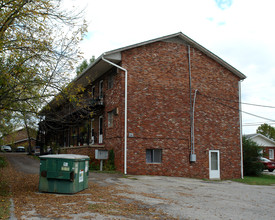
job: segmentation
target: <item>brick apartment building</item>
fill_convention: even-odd
[[[73,85],[81,85],[86,88],[84,95],[88,101],[89,106],[81,109],[73,107],[71,103],[65,102],[41,113],[45,115],[45,120],[41,124],[40,128],[45,135],[46,145],[57,144],[65,148],[67,153],[88,154],[93,161],[95,149],[113,149],[115,154],[115,163],[117,170],[130,174],[178,176],[197,178],[223,179],[240,178],[242,174],[242,157],[239,104],[240,92],[240,81],[245,79],[245,75],[182,33],[177,33],[104,53],[79,76],[73,81]],[[67,122],[74,117],[74,122]],[[57,115],[63,116],[57,120]],[[125,116],[125,105],[127,110]]]

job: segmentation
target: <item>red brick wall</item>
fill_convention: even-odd
[[[79,147],[70,147],[62,148],[60,152],[62,154],[71,154],[86,155],[90,157],[90,163],[94,163],[94,164],[98,165],[100,164],[100,160],[96,160],[95,157],[95,150],[98,149],[105,149],[104,147],[94,146],[81,146]]]
[[[195,111],[195,153],[198,160],[194,163],[189,163],[190,147],[190,114],[189,81],[187,45],[181,43],[165,42],[157,42],[122,52],[122,66],[128,70],[128,134],[132,133],[134,137],[128,137],[127,174],[180,176],[198,178],[209,178],[209,150],[220,150],[220,158],[221,179],[239,178],[241,174],[239,117],[238,108],[238,78],[226,69],[207,56],[196,49],[191,48],[191,54],[192,86],[194,95],[194,89],[198,89]],[[124,172],[124,72],[120,71],[115,76],[113,89],[107,89],[108,75],[103,76],[104,84],[104,110],[103,117],[104,121],[103,142],[105,149],[114,149],[115,155],[115,165],[118,171]],[[146,164],[146,149],[162,149],[162,164]],[[94,158],[94,148],[88,147],[84,148],[67,148],[67,153],[84,154]],[[114,116],[114,126],[108,129],[108,112],[118,107],[119,114]]]
[[[133,133],[134,137],[128,139],[128,174],[137,174],[165,175],[204,178],[209,178],[209,150],[220,150],[221,179],[239,178],[241,174],[240,167],[240,146],[238,100],[238,78],[213,60],[195,49],[191,48],[192,82],[193,89],[198,89],[199,93],[196,100],[195,117],[195,151],[197,158],[196,163],[189,163],[190,146],[190,112],[188,61],[187,46],[179,43],[158,42],[122,52],[122,66],[128,70],[128,133]],[[146,149],[162,149],[163,156],[161,164],[146,164]],[[118,167],[123,168],[122,159],[124,149],[118,159],[117,164],[122,164]],[[216,98],[215,102],[206,96]],[[223,101],[232,99],[235,103]],[[123,140],[119,146],[123,149]],[[123,117],[123,109],[121,109],[121,117]],[[120,118],[120,122],[124,122],[123,118]],[[120,89],[124,92],[123,85]],[[121,103],[125,103],[122,97]],[[125,79],[122,78],[122,85]]]

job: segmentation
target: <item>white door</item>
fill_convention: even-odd
[[[209,153],[209,179],[220,179],[220,161],[219,150],[210,150]]]
[[[99,119],[99,144],[103,143],[103,116],[100,116]]]

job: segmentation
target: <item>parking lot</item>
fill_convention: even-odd
[[[117,187],[126,187],[135,193],[133,194],[124,194],[129,198],[142,201],[164,211],[175,218],[184,219],[273,219],[275,215],[274,205],[275,199],[275,186],[252,186],[230,181],[208,181],[176,177],[150,176],[132,176],[134,177],[114,179],[110,177],[104,180],[111,184],[116,184]],[[96,181],[96,177],[91,177],[92,181]],[[155,195],[153,196],[145,196],[147,195]]]
[[[151,211],[157,213],[156,217],[148,216],[147,219],[159,218],[162,219],[273,219],[275,215],[274,205],[275,199],[275,186],[255,186],[247,185],[230,181],[211,181],[178,177],[152,176],[125,176],[121,174],[115,174],[97,173],[91,172],[89,176],[89,189],[68,197],[64,195],[47,194],[32,192],[33,195],[39,197],[39,199],[28,199],[27,202],[40,202],[45,199],[51,204],[57,204],[57,199],[64,198],[64,201],[70,202],[71,207],[83,206],[86,204],[92,204],[103,205],[102,214],[98,210],[85,209],[75,209],[74,213],[67,213],[66,218],[62,218],[56,214],[59,219],[67,219],[68,216],[74,219],[82,219],[85,211],[85,218],[96,219],[146,219],[145,215]],[[104,209],[116,209],[115,205],[118,201],[130,207],[134,204],[142,210],[148,211],[132,215],[119,214],[121,208],[111,214],[106,213]],[[31,204],[32,210],[22,212],[26,218],[39,219],[51,219],[49,207],[47,211],[48,214],[39,213],[37,204]],[[17,160],[13,159],[21,163],[30,164],[29,168],[39,173],[39,161],[30,160],[23,156],[19,160],[20,154],[16,154]],[[23,173],[25,171],[20,168],[20,164],[15,162],[14,167]],[[72,200],[78,196],[82,199]],[[103,194],[97,194],[100,189]],[[25,174],[31,175],[36,177],[36,174]],[[32,163],[37,164],[32,167]],[[111,207],[109,202],[113,202]],[[11,156],[8,160],[12,161]],[[107,199],[103,199],[107,195]]]

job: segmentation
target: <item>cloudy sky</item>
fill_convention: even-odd
[[[85,58],[89,59],[93,56],[98,57],[104,52],[132,44],[175,33],[180,31],[188,36],[220,57],[246,75],[248,77],[242,83],[242,102],[260,105],[258,106],[243,104],[242,111],[263,117],[259,118],[245,113],[243,113],[243,133],[247,134],[256,132],[256,128],[262,123],[268,123],[275,126],[275,81],[275,32],[274,27],[275,15],[274,11],[275,5],[275,0],[168,0],[74,0],[70,0],[79,7],[86,9],[86,18],[89,23],[88,33],[81,46]]]

